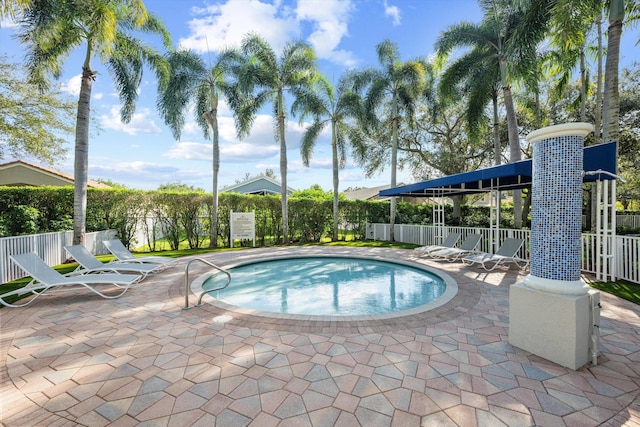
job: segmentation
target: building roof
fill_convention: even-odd
[[[17,160],[11,162],[0,164],[0,186],[63,186],[74,185],[74,178],[73,176],[54,169],[21,160]],[[87,185],[90,188],[111,188],[110,186],[94,180],[88,180]]]
[[[361,188],[353,190],[345,191],[344,190],[344,194],[347,200],[379,200],[388,198],[386,197],[380,197],[379,192],[390,188],[390,184],[380,186],[368,188]]]
[[[503,191],[526,188],[531,186],[532,178],[532,160],[528,159],[469,172],[461,173],[380,191],[380,196],[444,197],[497,190]],[[586,182],[615,179],[616,169],[616,142],[610,142],[584,148],[583,167],[585,174],[582,179]]]
[[[281,194],[281,183],[271,178],[264,175],[259,176],[230,186],[225,187],[220,190],[222,192],[234,192],[244,194],[253,194],[264,195],[268,194],[277,195]],[[287,187],[287,194],[291,194],[293,190],[289,187]]]

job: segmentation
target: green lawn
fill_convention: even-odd
[[[590,286],[601,291],[606,292],[640,305],[640,284],[636,284],[620,280],[622,281],[610,282],[595,282],[589,283]]]
[[[589,283],[590,286],[604,292],[612,294],[640,305],[640,285],[624,281],[617,281],[615,282],[595,282]],[[403,243],[393,243],[381,241],[343,241],[335,242],[327,241],[319,244],[322,246],[337,246],[370,247],[411,249],[415,248],[418,245]],[[247,248],[217,248],[207,249],[182,249],[173,251],[169,250],[158,252],[135,252],[134,254],[138,256],[153,255],[159,255],[173,257],[178,257],[208,253],[212,252],[236,250],[242,250]],[[10,291],[25,286],[30,280],[30,278],[24,278],[1,285],[3,291]],[[54,269],[63,274],[73,271],[77,266],[77,264],[62,264],[54,267]],[[97,257],[104,262],[108,262],[114,258],[110,255],[102,255]],[[7,302],[14,302],[20,298],[17,296],[7,298]],[[312,246],[317,244],[307,244],[299,246]]]

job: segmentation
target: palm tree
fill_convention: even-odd
[[[314,87],[304,91],[297,98],[292,105],[292,114],[300,114],[299,118],[301,125],[307,116],[313,116],[313,121],[305,131],[301,144],[301,155],[305,166],[309,166],[310,159],[319,135],[331,124],[332,173],[333,191],[333,226],[332,241],[338,241],[339,205],[339,169],[343,168],[346,162],[347,140],[356,140],[361,141],[362,136],[358,128],[352,125],[351,120],[357,117],[360,106],[360,98],[351,90],[353,82],[353,73],[347,73],[340,79],[336,88],[324,76],[320,76],[315,83]]]
[[[386,135],[386,132],[378,133],[382,122],[389,125],[389,133],[391,137],[391,158],[390,162],[391,174],[391,187],[395,187],[397,183],[397,162],[399,128],[403,113],[409,122],[413,118],[417,101],[426,93],[427,78],[431,72],[431,66],[422,59],[417,59],[401,62],[397,45],[389,40],[384,40],[375,47],[379,63],[381,67],[377,69],[372,68],[358,72],[356,76],[355,90],[359,92],[363,87],[367,88],[364,100],[364,112],[360,118],[362,125],[370,135]],[[391,196],[390,205],[390,240],[394,242],[394,232],[396,209],[396,198]],[[386,141],[378,140],[379,145],[385,145]]]
[[[236,97],[234,85],[229,82],[233,69],[241,63],[240,52],[230,49],[221,53],[211,68],[207,68],[203,60],[194,52],[187,50],[172,51],[168,56],[168,60],[171,70],[171,75],[168,83],[159,93],[158,107],[160,114],[171,129],[176,140],[180,139],[185,120],[185,115],[195,102],[195,118],[198,125],[202,130],[205,138],[212,136],[213,142],[213,197],[210,233],[210,247],[217,247],[218,225],[218,178],[220,166],[219,134],[218,125],[218,103],[221,96],[234,101]]]
[[[160,81],[166,81],[168,68],[163,56],[134,37],[134,31],[157,34],[161,36],[166,47],[171,43],[170,36],[158,19],[148,13],[141,1],[115,0],[108,2],[97,0],[85,0],[79,8],[75,2],[33,0],[29,8],[23,12],[19,23],[18,38],[27,48],[27,64],[30,80],[43,89],[47,89],[50,75],[57,78],[61,75],[63,60],[76,48],[85,44],[85,53],[77,112],[74,172],[74,244],[84,244],[86,224],[87,179],[90,112],[92,84],[98,75],[91,64],[94,57],[98,57],[106,67],[114,80],[121,102],[121,120],[126,123],[130,120],[134,112],[144,64],[151,66]]]
[[[619,117],[620,113],[619,80],[619,62],[620,40],[622,32],[622,28],[625,12],[625,4],[624,0],[611,0],[609,6],[609,22],[607,42],[607,50],[605,66],[605,77],[602,115],[603,129],[603,142],[618,141],[619,137]]]
[[[492,125],[493,130],[494,164],[499,166],[502,158],[501,154],[502,150],[499,125],[499,89],[500,71],[497,61],[493,60],[492,55],[486,51],[486,46],[476,46],[468,53],[458,58],[446,67],[442,74],[439,84],[439,90],[442,100],[449,104],[451,100],[458,95],[459,90],[466,94],[466,120],[470,138],[474,140],[480,136],[480,126],[484,121],[486,105],[491,101],[493,114]]]
[[[286,43],[279,58],[271,47],[261,36],[250,34],[243,39],[241,46],[242,52],[248,57],[245,66],[239,71],[238,76],[240,87],[244,93],[253,93],[237,106],[237,125],[239,137],[246,136],[249,132],[258,111],[267,103],[271,103],[273,107],[275,123],[275,139],[280,142],[280,164],[283,243],[289,243],[288,220],[287,177],[287,158],[285,133],[287,112],[285,98],[285,92],[291,93],[294,99],[301,94],[303,90],[310,87],[316,77],[315,54],[311,46],[301,41]]]
[[[534,57],[537,45],[543,38],[548,20],[549,2],[545,0],[533,0],[527,3],[527,9],[520,8],[513,2],[502,0],[480,0],[480,5],[484,13],[482,24],[462,23],[451,26],[441,34],[436,43],[436,50],[440,56],[448,56],[454,49],[468,47],[485,54],[483,62],[492,63],[499,71],[499,84],[502,89],[503,100],[506,113],[511,162],[521,160],[521,151],[517,120],[511,87],[512,81],[531,72],[529,65],[536,64]],[[519,228],[522,224],[522,205],[521,192],[517,189],[513,194],[515,226]]]

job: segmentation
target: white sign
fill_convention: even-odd
[[[255,212],[235,212],[231,211],[230,220],[230,230],[231,234],[230,239],[230,247],[233,247],[233,243],[234,239],[253,239],[253,245],[255,248]]]

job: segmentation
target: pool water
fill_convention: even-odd
[[[229,269],[232,279],[229,288],[209,294],[228,304],[263,311],[294,314],[346,316],[389,313],[414,308],[434,301],[445,292],[446,286],[443,279],[428,271],[396,263],[363,259],[332,257],[306,257],[266,261],[243,265]],[[227,279],[223,274],[217,274],[205,279],[203,289],[219,287]]]

